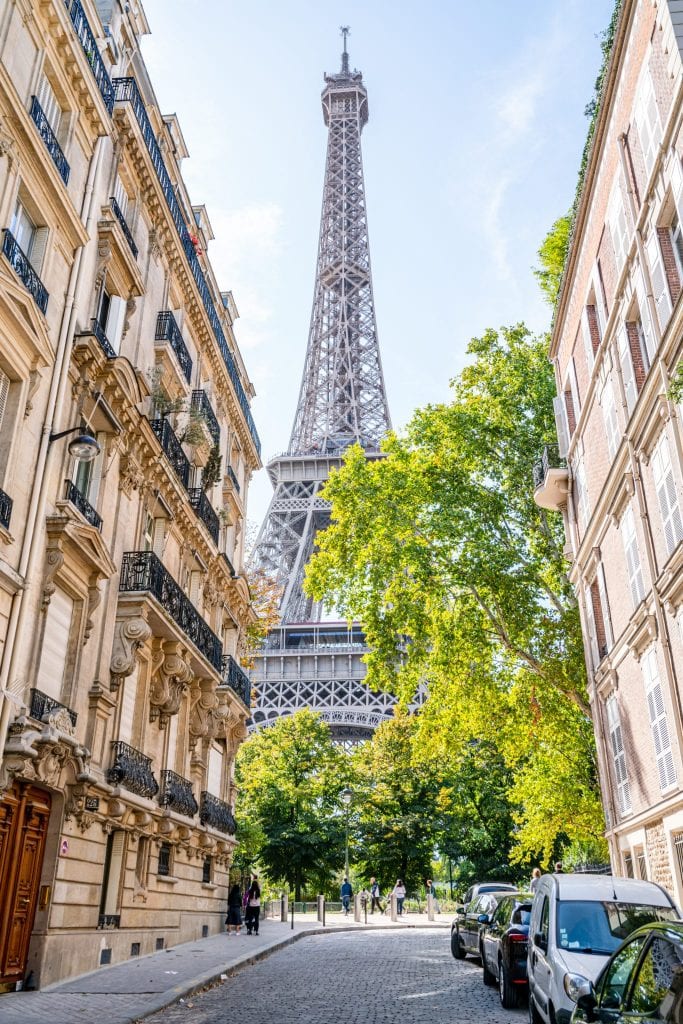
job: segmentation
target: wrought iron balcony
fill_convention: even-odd
[[[162,770],[161,775],[161,788],[159,798],[160,805],[174,810],[188,817],[194,817],[198,810],[198,805],[193,793],[192,783],[188,780],[170,770]]]
[[[66,0],[65,4],[84,53],[91,69],[107,110],[111,114],[113,110],[114,100],[114,88],[101,56],[97,43],[79,0]]]
[[[177,358],[186,380],[190,383],[192,372],[192,360],[172,312],[164,311],[158,314],[156,327],[155,340],[169,342]]]
[[[176,623],[202,654],[214,667],[218,672],[222,672],[222,650],[220,641],[179,586],[154,553],[148,552],[125,552],[122,557],[119,591],[124,592],[138,592],[149,591],[159,602],[164,610]]]
[[[4,491],[0,489],[0,525],[9,531],[13,503],[13,499],[7,495]]]
[[[205,390],[200,389],[193,390],[191,398],[191,412],[200,417],[205,421],[214,444],[218,445],[220,442],[220,427]]]
[[[108,358],[112,359],[117,357],[117,354],[106,335],[106,334],[102,325],[96,318],[91,320],[91,331],[98,341],[103,351]]]
[[[78,489],[72,481],[67,479],[65,482],[65,497],[70,503],[76,507],[90,525],[101,531],[102,527],[102,519],[85,497]]]
[[[73,726],[76,727],[77,717],[77,713],[66,706],[37,689],[33,688],[30,692],[30,717],[38,721],[43,721],[45,715],[55,710],[63,709],[68,715]]]
[[[237,663],[231,655],[223,655],[222,661],[223,675],[223,681],[234,691],[248,710],[250,708],[251,698],[251,683],[247,674]]]
[[[228,834],[235,834],[237,825],[230,805],[204,790],[201,794],[199,812],[201,825],[206,825]]]
[[[166,417],[150,420],[150,424],[173,468],[186,490],[189,486],[190,470],[190,463],[182,448],[181,444]]]
[[[190,488],[189,493],[191,505],[196,514],[206,526],[214,542],[218,545],[219,535],[219,519],[206,494],[202,488]]]
[[[18,244],[16,240],[9,230],[5,228],[4,233],[2,251],[43,314],[46,313],[49,295],[42,282],[33,268],[28,258]]]
[[[32,95],[31,100],[30,116],[36,125],[46,147],[65,185],[69,182],[70,168],[56,137],[37,98]]]
[[[110,203],[112,210],[122,229],[132,253],[136,259],[138,255],[138,249],[123,213],[115,197],[110,197]]]
[[[533,466],[534,500],[539,507],[554,510],[560,509],[567,501],[569,476],[565,459],[559,457],[559,450],[557,445],[549,445],[544,448],[542,456]]]
[[[114,785],[122,785],[127,789],[141,796],[150,798],[156,795],[159,789],[159,785],[153,774],[151,766],[153,760],[123,741],[114,741],[112,745],[113,751],[113,762],[107,773],[107,781]]]
[[[180,239],[181,244],[207,314],[217,344],[258,454],[262,451],[260,442],[235,360],[230,350],[208,285],[205,278],[186,223],[186,219],[164,161],[135,79],[131,77],[113,79],[116,102],[130,102],[145,145]]]
[[[233,485],[237,493],[240,493],[240,485],[237,477],[234,471],[229,464],[227,467],[227,474]]]

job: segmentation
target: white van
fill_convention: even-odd
[[[528,943],[529,1015],[532,1024],[569,1024],[575,1004],[568,993],[575,975],[594,981],[609,957],[625,937],[642,924],[657,920],[680,920],[680,914],[668,893],[658,885],[646,881],[603,875],[577,874],[554,874],[541,877],[533,900]]]

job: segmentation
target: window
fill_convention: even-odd
[[[679,878],[683,880],[683,833],[676,833],[672,837],[674,852],[678,869]]]
[[[589,369],[593,366],[594,358],[602,339],[602,331],[598,313],[598,309],[594,293],[591,294],[582,314],[582,329],[587,362]]]
[[[638,969],[632,986],[628,1009],[638,1014],[645,1014],[647,1018],[665,1020],[668,1015],[664,1002],[670,1002],[666,998],[674,983],[674,977],[679,977],[683,968],[683,944],[671,942],[665,937],[655,936],[652,940],[649,948]]]
[[[120,903],[121,887],[124,864],[125,834],[124,830],[116,830],[109,834],[106,849],[101,900],[100,905],[100,924],[118,924]]]
[[[146,512],[144,521],[143,532],[143,550],[148,551],[153,551],[157,556],[162,558],[165,544],[166,528],[166,519],[163,517],[154,517],[150,514]]]
[[[628,237],[628,230],[621,189],[621,175],[618,174],[614,184],[609,204],[608,219],[618,272],[620,272],[627,255]]]
[[[172,858],[172,848],[169,842],[162,842],[159,847],[157,873],[160,876],[171,876]]]
[[[115,353],[119,353],[125,320],[126,302],[122,297],[111,294],[103,286],[98,302],[96,319],[99,326],[104,333]]]
[[[644,655],[641,661],[644,677],[650,722],[660,786],[662,792],[676,783],[677,777],[668,727],[666,708],[659,673],[656,648],[653,644]]]
[[[601,404],[607,439],[608,450],[610,459],[614,459],[621,439],[621,433],[619,427],[613,389],[611,381],[607,380],[603,389],[601,399]]]
[[[590,511],[584,461],[581,455],[576,461],[574,471],[574,480],[575,510],[579,524],[585,530],[588,524],[590,517]]]
[[[635,520],[632,507],[630,503],[622,518],[620,526],[626,561],[632,599],[634,608],[638,606],[645,596],[645,592],[635,526]]]
[[[612,645],[612,636],[603,566],[599,564],[595,579],[586,590],[587,615],[590,635],[592,626],[592,644],[595,667],[606,656]]]
[[[40,690],[56,700],[60,700],[67,664],[75,604],[73,599],[58,586],[51,596],[47,609],[36,686]]]
[[[213,861],[212,857],[208,856],[204,858],[202,868],[202,884],[210,884],[213,880]]]
[[[636,318],[643,343],[642,347],[647,369],[651,364],[657,347],[651,318],[649,300],[646,296],[641,267],[635,275],[635,289],[637,298],[638,314]]]
[[[650,231],[646,244],[646,252],[648,260],[652,285],[652,290],[660,326],[662,331],[666,328],[672,311],[671,300],[661,253],[659,232],[653,227]]]
[[[539,931],[544,945],[547,948],[549,936],[549,901],[547,896],[543,896],[543,905],[541,909],[540,918]]]
[[[612,694],[606,702],[607,717],[614,771],[619,807],[622,816],[631,812],[630,794],[619,707],[616,695]]]
[[[138,888],[143,889],[147,889],[147,878],[149,866],[150,842],[149,837],[141,836],[138,840],[138,845],[136,857],[135,874],[135,881]]]
[[[642,880],[648,880],[647,858],[643,847],[636,847],[634,850],[637,877]]]
[[[631,352],[631,349],[628,332],[628,325],[625,323],[620,329],[618,333],[618,352],[624,390],[628,412],[631,414],[636,403],[638,393]]]
[[[659,502],[667,554],[671,555],[683,537],[683,520],[679,507],[677,491],[670,454],[669,444],[667,434],[663,433],[653,452],[652,458],[653,476]]]
[[[633,858],[630,852],[623,852],[623,860],[625,873],[627,878],[634,878],[634,871]]]
[[[600,994],[600,1007],[606,1009],[618,1009],[621,1005],[625,989],[634,966],[637,962],[645,941],[645,937],[638,937],[628,944],[613,960],[605,976]]]
[[[20,198],[16,204],[15,210],[10,222],[10,232],[35,271],[39,276],[43,265],[47,243],[48,231],[47,227],[38,227]]]
[[[652,171],[657,154],[661,137],[661,128],[652,80],[646,62],[641,80],[638,87],[635,111],[635,118],[642,154],[648,179]]]
[[[672,249],[678,275],[679,283],[679,291],[680,289],[680,281],[683,276],[683,231],[677,213],[674,213],[671,223],[669,227],[669,232],[672,245]]]
[[[120,179],[117,174],[114,184],[113,195],[124,219],[127,219],[129,200],[128,195]]]
[[[43,74],[35,94],[45,117],[55,137],[59,139],[59,132],[62,119],[62,110],[47,76]]]

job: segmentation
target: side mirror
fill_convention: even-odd
[[[455,913],[458,914],[464,914],[465,912],[465,907],[462,905],[457,905],[455,908]]]
[[[480,924],[486,924],[490,923],[490,916],[487,914],[480,914],[477,919]]]
[[[542,932],[535,932],[533,939],[534,944],[540,948],[545,952],[547,952],[547,940],[545,936]]]

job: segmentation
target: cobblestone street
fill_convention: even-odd
[[[526,1018],[526,1007],[514,1012],[502,1010],[495,989],[484,988],[478,961],[455,961],[450,953],[448,932],[422,929],[400,932],[356,932],[307,937],[253,965],[213,989],[175,1005],[147,1019],[155,1024],[224,1024],[227,1014],[237,1017],[241,1024],[265,1024],[268,1020],[283,1024],[396,1024],[510,1024]]]

